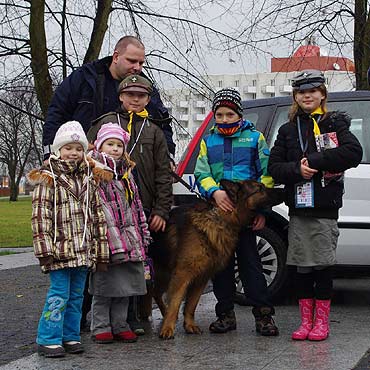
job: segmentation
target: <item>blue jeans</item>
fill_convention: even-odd
[[[80,341],[80,324],[84,289],[87,273],[87,268],[81,267],[79,268],[67,268],[50,272],[50,286],[47,294],[46,301],[38,326],[38,332],[36,342],[41,345],[61,344],[67,341]]]
[[[245,292],[247,291],[248,299],[253,307],[272,307],[271,300],[267,288],[267,284],[264,276],[260,257],[257,249],[255,232],[248,230],[243,230],[239,235],[239,240],[236,248],[239,276]],[[213,282],[213,290],[218,302],[216,305],[216,314],[218,317],[234,309],[234,297],[236,289],[235,280],[235,270],[234,272],[235,261],[233,256],[224,270],[215,275]]]

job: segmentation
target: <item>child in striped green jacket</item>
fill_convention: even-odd
[[[216,123],[209,135],[202,140],[200,150],[195,169],[195,176],[199,190],[206,198],[213,198],[217,205],[225,212],[233,212],[234,204],[219,184],[221,179],[237,181],[252,179],[262,182],[267,187],[273,187],[273,181],[267,172],[269,151],[263,134],[256,130],[253,124],[247,120],[243,120],[243,110],[239,92],[233,89],[222,89],[216,93],[212,108]],[[268,291],[266,281],[264,277],[260,258],[257,249],[255,232],[263,228],[265,224],[265,218],[263,214],[258,214],[255,218],[251,229],[242,230],[239,236],[239,240],[236,250],[239,274],[245,292],[248,292],[248,298],[252,305],[256,323],[256,332],[266,336],[278,336],[278,329],[272,317],[274,311]],[[223,333],[236,329],[236,323],[233,300],[235,292],[234,271],[234,258],[223,271],[217,274],[213,280],[213,290],[217,299],[216,310],[217,320],[210,324],[210,331],[216,333]]]

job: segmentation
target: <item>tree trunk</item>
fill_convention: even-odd
[[[34,78],[34,82],[37,95],[43,115],[45,116],[53,93],[51,77],[49,73],[47,52],[45,30],[44,8],[45,4],[44,0],[32,0],[30,10],[30,19],[29,32],[30,40],[31,62],[31,66]]]
[[[84,64],[97,59],[99,55],[108,25],[107,26],[109,16],[111,11],[112,0],[98,0],[98,5],[96,15],[90,40],[89,44],[84,60]]]
[[[11,183],[10,186],[10,196],[9,201],[17,201],[18,199],[18,192],[19,190],[16,184],[15,183]]]
[[[369,83],[367,77],[367,72],[370,66],[370,21],[369,14],[367,8],[367,0],[355,0],[354,34],[354,59],[356,70],[356,90],[370,90]]]
[[[18,195],[18,188],[16,180],[16,160],[10,160],[8,164],[9,181],[10,193],[10,201],[17,201]]]

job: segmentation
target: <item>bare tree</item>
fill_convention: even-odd
[[[0,103],[0,163],[7,167],[10,186],[10,201],[16,201],[18,196],[18,189],[21,180],[29,166],[34,165],[40,165],[42,160],[40,139],[42,127],[41,123],[33,113],[37,113],[38,103],[32,88],[29,86],[13,86],[13,93],[1,96]]]
[[[159,83],[169,75],[209,99],[213,92],[205,77],[208,72],[207,60],[212,56],[228,55],[242,63],[247,55],[273,56],[271,49],[277,51],[280,44],[284,56],[310,36],[316,35],[328,51],[348,55],[353,51],[356,68],[356,88],[368,88],[366,74],[370,61],[369,53],[370,25],[368,4],[367,0],[355,0],[351,2],[331,0],[310,0],[306,1],[286,0],[275,1],[235,0],[227,2],[219,0],[199,0],[152,2],[137,0],[81,0],[77,1],[33,0],[18,1],[14,0],[1,0],[0,9],[0,90],[12,92],[12,86],[32,77],[42,115],[45,116],[54,88],[73,69],[104,54],[109,55],[118,38],[125,34],[134,34],[141,38],[147,48],[146,72]],[[14,106],[20,106],[20,101],[15,101]]]
[[[152,2],[121,0],[82,0],[75,2],[65,0],[61,2],[40,0],[25,1],[22,6],[16,0],[5,0],[0,14],[4,31],[0,37],[0,56],[17,58],[17,71],[33,76],[40,105],[44,116],[52,94],[52,89],[70,70],[98,57],[102,48],[110,53],[112,45],[122,34],[135,34],[143,39],[148,48],[148,71],[159,71],[174,76],[183,83],[208,96],[211,90],[203,76],[207,74],[206,57],[208,53],[229,53],[233,51],[242,58],[247,52],[269,54],[273,45],[284,45],[285,55],[288,51],[287,42],[291,50],[314,33],[331,50],[348,55],[348,50],[353,50],[357,71],[356,76],[358,89],[367,87],[366,72],[369,65],[369,18],[367,0],[357,0],[353,2],[326,0],[297,1],[293,0],[250,2],[238,0],[230,2],[211,0],[176,2],[177,11],[170,7],[171,1],[166,1],[163,6]],[[227,14],[235,22],[225,33],[210,25],[222,22]],[[215,19],[209,19],[208,10],[217,9]],[[15,79],[20,75],[13,73],[9,75]],[[2,83],[13,82],[9,80]]]
[[[367,71],[370,66],[370,28],[369,5],[368,0],[354,0],[349,2],[344,0],[310,0],[306,1],[286,0],[275,1],[267,0],[257,4],[245,14],[248,23],[241,30],[239,37],[244,37],[268,48],[276,47],[278,45],[291,45],[291,49],[295,48],[305,40],[315,36],[326,51],[335,55],[349,55],[353,53],[356,72],[356,89],[370,89],[367,79]]]

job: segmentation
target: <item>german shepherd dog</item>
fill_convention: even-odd
[[[202,332],[193,319],[196,307],[208,281],[219,271],[223,269],[234,254],[240,229],[251,225],[257,210],[282,203],[282,189],[269,189],[259,182],[248,180],[240,182],[221,180],[221,185],[235,205],[235,210],[229,214],[213,204],[204,201],[199,205],[191,207],[178,207],[173,209],[165,232],[158,236],[157,240],[151,251],[155,274],[152,294],[164,318],[159,336],[164,339],[174,338],[175,326],[181,302],[185,297],[184,316],[184,328],[187,333],[198,334]],[[168,305],[166,306],[162,298],[166,292]]]

